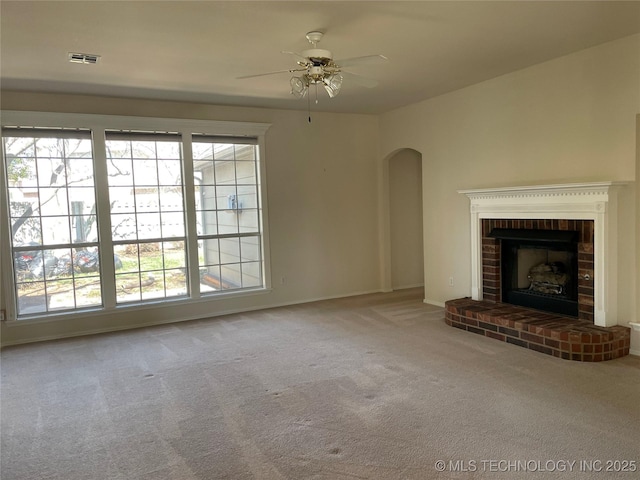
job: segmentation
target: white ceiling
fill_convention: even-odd
[[[319,47],[331,50],[335,59],[380,53],[390,58],[388,63],[352,67],[349,71],[379,80],[379,85],[371,90],[345,81],[341,94],[332,100],[322,91],[313,110],[361,113],[379,113],[435,96],[605,42],[640,32],[640,2],[558,1],[551,2],[531,1],[444,1],[371,1],[280,1],[197,1],[1,1],[0,77],[2,89],[90,94],[304,110],[308,102],[289,95],[289,73],[243,80],[235,77],[296,67],[293,58],[281,50],[300,51],[310,47],[304,35],[310,30],[321,30],[326,34]],[[69,51],[102,55],[98,65],[83,65],[68,63]]]

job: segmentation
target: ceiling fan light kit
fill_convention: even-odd
[[[327,76],[323,79],[324,87],[328,94],[330,98],[337,96],[340,91],[342,85],[343,77],[340,73],[336,73],[331,75]]]
[[[290,80],[291,90],[291,94],[299,98],[303,98],[306,94],[308,90],[308,86],[305,82],[305,80],[302,76],[300,77],[293,76]]]

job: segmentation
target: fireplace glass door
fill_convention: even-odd
[[[571,316],[578,317],[578,291],[577,232],[560,232],[538,231],[494,229],[491,236],[500,239],[501,251],[501,296],[503,302]]]

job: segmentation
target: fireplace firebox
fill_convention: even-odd
[[[494,228],[487,237],[499,240],[501,256],[501,294],[502,302],[570,316],[578,317],[578,231],[570,231]]]
[[[483,219],[481,223],[482,241],[482,282],[484,299],[493,302],[501,302],[594,321],[594,246],[593,221],[588,220],[506,219]]]

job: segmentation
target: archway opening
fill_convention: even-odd
[[[395,152],[389,159],[388,189],[389,193],[389,230],[390,252],[390,275],[391,289],[395,290],[423,286],[424,282],[423,221],[422,183],[422,156],[418,151],[407,148]]]

